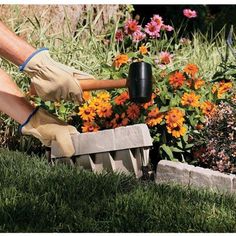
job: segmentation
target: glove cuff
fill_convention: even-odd
[[[24,126],[28,124],[28,123],[31,119],[36,113],[39,109],[41,107],[39,106],[37,107],[36,107],[26,120],[24,123],[19,126],[19,132],[22,136],[23,135],[22,130]]]
[[[41,48],[32,53],[19,67],[19,70],[22,71],[23,71],[25,67],[28,63],[34,56],[42,51],[46,50],[50,50],[49,49],[44,47],[45,48]]]

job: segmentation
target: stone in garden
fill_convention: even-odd
[[[186,165],[182,163],[178,162],[171,161],[165,160],[161,160],[158,164],[157,166],[155,182],[158,184],[163,183],[174,183],[178,184],[187,185],[189,184],[189,171],[190,171]]]

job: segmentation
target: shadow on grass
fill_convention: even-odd
[[[152,182],[142,182],[135,179],[133,175],[127,176],[121,174],[105,173],[97,175],[90,172],[78,170],[69,166],[63,165],[53,167],[48,165],[46,160],[35,157],[31,157],[18,152],[11,152],[4,150],[0,150],[0,224],[0,232],[235,232],[236,228],[235,222],[236,218],[235,204],[236,200],[235,196],[216,193],[204,190],[197,190],[178,186],[158,185]]]

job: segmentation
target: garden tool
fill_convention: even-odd
[[[33,53],[20,67],[20,71],[25,71],[32,76],[30,91],[31,95],[36,94],[44,100],[59,101],[63,99],[80,103],[82,102],[82,91],[105,89],[121,88],[128,87],[130,98],[130,100],[136,103],[144,103],[150,101],[152,92],[152,69],[150,64],[145,62],[133,62],[130,66],[128,75],[128,79],[108,80],[96,80],[93,76],[78,70],[69,67],[54,61],[50,56],[46,48],[42,48]]]
[[[32,135],[40,140],[46,147],[51,147],[52,141],[56,141],[59,144],[61,152],[60,155],[64,157],[71,157],[75,152],[73,144],[71,139],[71,135],[78,133],[75,127],[69,125],[59,119],[40,107],[37,107],[25,122],[20,126],[20,130],[22,134],[27,135]]]

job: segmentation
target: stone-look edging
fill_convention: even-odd
[[[236,175],[230,174],[221,173],[221,172],[194,166],[189,164],[165,160],[161,160],[158,164],[155,179],[156,184],[167,183],[174,183],[186,186],[200,187],[218,191],[222,192],[226,192],[235,193],[236,191]]]
[[[75,151],[74,158],[62,158],[62,151],[59,145],[56,141],[52,142],[51,152],[50,156],[53,164],[62,163],[67,163],[88,170],[99,173],[104,170],[107,171],[122,172],[128,174],[133,172],[138,179],[143,175],[142,171],[142,167],[148,165],[149,161],[149,150],[152,145],[152,139],[148,128],[146,124],[137,124],[133,125],[89,133],[78,133],[71,136]]]

